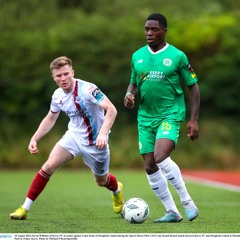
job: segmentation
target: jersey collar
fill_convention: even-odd
[[[153,54],[157,54],[164,51],[169,45],[167,42],[166,45],[161,49],[156,52],[153,52],[149,46],[147,45],[148,46],[148,50]]]

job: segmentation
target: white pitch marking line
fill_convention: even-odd
[[[228,184],[216,181],[211,180],[207,180],[203,178],[195,177],[184,175],[183,174],[183,178],[187,180],[185,181],[189,181],[197,183],[201,185],[205,185],[217,188],[219,188],[232,191],[240,192],[240,187],[230,184]]]

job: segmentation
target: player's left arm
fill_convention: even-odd
[[[199,135],[198,123],[200,104],[200,93],[199,88],[197,83],[193,83],[195,84],[188,86],[189,92],[190,111],[191,112],[190,119],[188,122],[187,127],[188,134],[188,138],[193,141],[193,140],[197,139]]]
[[[185,53],[182,52],[179,64],[180,68],[179,67],[180,73],[185,83],[189,90],[190,113],[190,119],[187,124],[187,135],[189,139],[193,141],[193,140],[197,139],[199,135],[198,123],[200,104],[200,93],[199,88],[197,83],[198,81],[197,77]]]
[[[105,117],[103,123],[96,140],[96,146],[101,149],[106,147],[108,142],[107,141],[107,135],[112,127],[115,121],[117,115],[117,111],[115,107],[109,99],[105,96],[104,97],[98,104],[98,106],[105,110]]]

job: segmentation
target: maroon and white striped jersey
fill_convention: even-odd
[[[101,127],[103,123],[104,117],[104,109],[100,108],[98,104],[105,96],[101,91],[95,84],[84,81],[79,79],[75,79],[73,90],[69,93],[65,93],[61,88],[56,89],[52,96],[52,100],[50,106],[50,111],[55,112],[63,111],[70,119],[68,126],[68,129],[76,134],[81,140],[82,144],[91,145],[95,144],[97,136]]]

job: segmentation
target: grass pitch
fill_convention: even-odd
[[[8,215],[23,203],[30,184],[37,171],[0,171],[0,178],[1,182],[0,191],[0,233],[109,233],[173,233],[240,233],[239,215],[240,211],[240,192],[233,192],[186,182],[188,190],[198,206],[200,213],[199,217],[191,223],[186,218],[178,196],[172,186],[169,187],[171,191],[179,209],[183,217],[183,221],[179,223],[153,223],[153,220],[162,216],[165,214],[163,206],[153,193],[148,184],[144,171],[129,171],[121,170],[111,171],[124,186],[124,195],[125,201],[133,197],[138,197],[142,198],[149,204],[150,210],[149,218],[143,224],[130,224],[119,215],[115,214],[112,209],[111,194],[107,189],[98,187],[95,183],[90,170],[82,171],[76,171],[61,169],[53,175],[46,188],[33,205],[26,221],[11,220]]]

